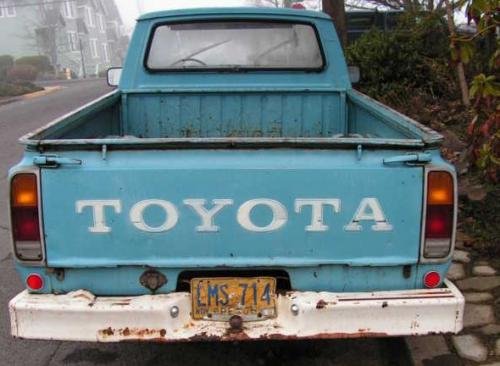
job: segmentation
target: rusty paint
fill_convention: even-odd
[[[152,329],[146,328],[142,329],[125,327],[125,328],[114,329],[110,327],[98,331],[103,338],[107,338],[115,336],[127,338],[131,340],[151,340],[156,338],[160,338],[162,339],[166,336],[167,332],[165,328],[159,329]]]
[[[121,301],[119,302],[115,302],[110,305],[114,306],[126,306],[130,305],[130,301]]]
[[[258,338],[264,340],[303,340],[310,339],[314,340],[323,339],[359,338],[370,337],[387,337],[388,335],[387,333],[377,332],[360,332],[356,333],[321,333],[314,335],[302,337],[293,335],[274,334],[270,334],[264,335]]]
[[[378,332],[370,332],[369,329],[360,329],[355,333],[323,333],[307,336],[287,335],[276,333],[265,334],[258,337],[252,338],[243,330],[235,332],[229,327],[223,336],[215,335],[209,335],[205,331],[185,339],[171,339],[165,338],[167,333],[165,329],[155,330],[157,329],[133,329],[126,327],[126,328],[115,330],[109,328],[98,331],[104,338],[113,336],[116,334],[127,338],[119,340],[124,342],[131,341],[142,341],[162,343],[204,342],[220,342],[243,341],[287,340],[308,340],[331,339],[339,339],[371,337],[388,337],[388,333]]]
[[[112,327],[107,327],[109,328],[100,331],[100,333],[101,333],[106,336],[112,336],[114,335],[114,331],[110,328]]]
[[[213,335],[209,335],[205,332],[202,332],[202,333],[195,335],[185,340],[190,342],[207,341],[219,341],[223,340],[222,337]]]
[[[327,302],[323,301],[325,300],[320,299],[317,303],[316,305],[316,309],[322,309],[326,307],[327,306]]]

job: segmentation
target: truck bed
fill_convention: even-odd
[[[130,149],[136,147],[188,148],[205,147],[213,145],[221,147],[327,147],[351,145],[402,147],[437,146],[443,139],[438,133],[354,90],[346,92],[290,92],[201,93],[161,93],[145,92],[123,95],[118,91],[114,91],[22,138],[21,142],[27,145],[71,149],[75,147],[89,149],[104,145]]]

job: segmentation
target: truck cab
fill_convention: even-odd
[[[10,208],[13,249],[17,269],[27,288],[9,303],[13,336],[24,338],[112,342],[127,340],[175,341],[325,338],[415,335],[461,331],[464,302],[462,295],[446,277],[454,248],[457,208],[456,171],[440,156],[440,134],[352,89],[343,53],[331,20],[326,14],[304,10],[257,8],[204,9],[151,12],[138,18],[117,90],[21,138],[26,150],[20,163],[10,170]]]

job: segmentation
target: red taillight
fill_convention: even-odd
[[[430,171],[427,176],[427,197],[425,209],[426,212],[424,245],[424,249],[423,253],[425,258],[443,258],[447,257],[451,249],[451,243],[454,225],[455,202],[454,198],[455,192],[454,182],[452,174],[446,171]]]
[[[13,209],[12,216],[14,239],[17,241],[40,241],[40,236],[38,210],[35,208],[19,208],[19,209]]]
[[[439,273],[434,271],[429,271],[431,272],[427,272],[424,276],[424,286],[427,288],[434,288],[438,286],[441,282],[441,277]]]
[[[26,280],[26,284],[29,289],[34,291],[38,291],[42,289],[44,285],[44,283],[43,279],[39,274],[33,273],[27,276]]]
[[[439,206],[430,205],[427,207],[426,224],[426,238],[450,238],[451,236],[453,225],[453,206]]]
[[[38,182],[36,174],[32,173],[21,173],[14,176],[11,181],[11,195],[10,199],[11,207],[11,221],[15,253],[18,259],[25,261],[41,261],[43,256],[42,252],[40,226],[38,194]]]

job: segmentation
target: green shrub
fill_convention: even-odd
[[[364,35],[346,49],[346,56],[350,65],[359,66],[361,73],[361,80],[360,87],[363,91],[376,98],[384,99],[389,92],[394,100],[393,106],[397,106],[407,102],[414,94],[421,94],[431,98],[450,97],[456,93],[455,83],[452,70],[449,66],[448,32],[445,24],[440,16],[425,14],[410,14],[399,17],[397,29],[387,32],[374,29]]]
[[[0,55],[0,81],[5,80],[8,69],[10,69],[14,64],[14,60],[12,56],[8,55]]]
[[[34,67],[38,73],[46,73],[53,72],[54,69],[48,57],[40,55],[38,56],[29,56],[23,57],[16,59],[15,64],[16,66],[27,65]]]
[[[7,71],[6,79],[11,82],[20,81],[34,81],[36,78],[38,73],[37,69],[33,66],[29,65],[15,65]]]

